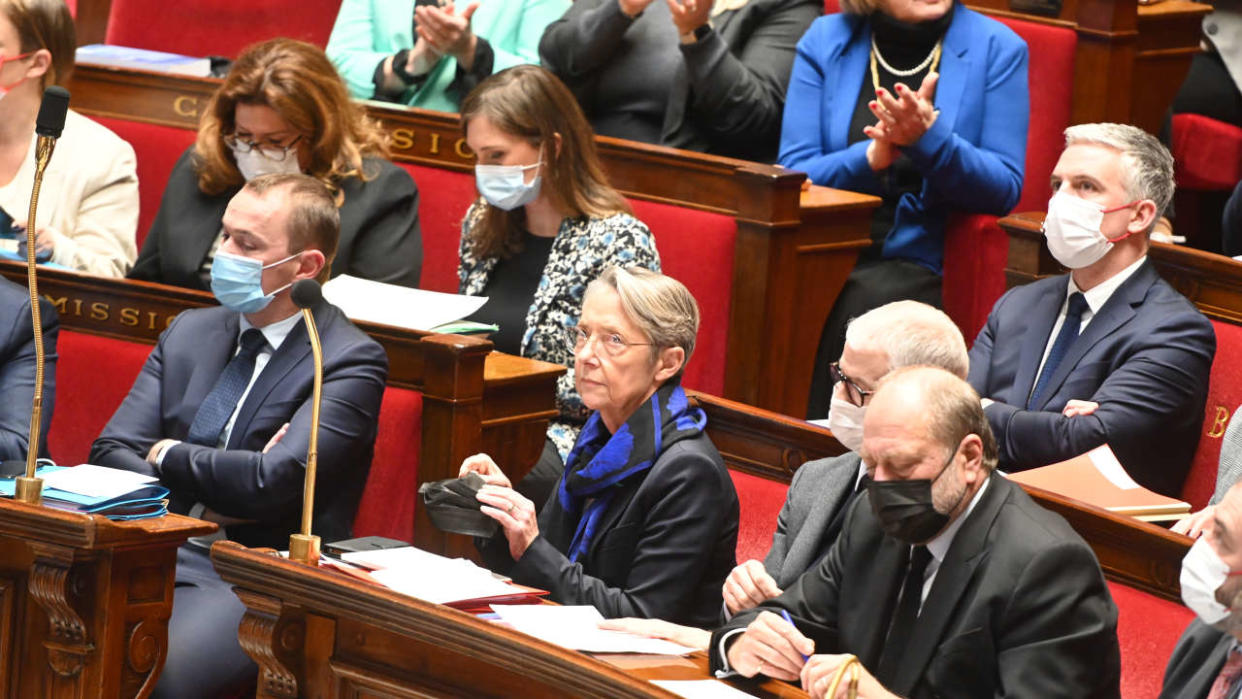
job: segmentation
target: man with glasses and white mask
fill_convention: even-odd
[[[1132,125],[1084,124],[1066,129],[1066,146],[1051,176],[1053,191],[1043,229],[1051,254],[1071,272],[1012,289],[998,301],[970,351],[970,382],[983,398],[988,421],[997,438],[1002,470],[1020,470],[1059,462],[1108,443],[1126,470],[1142,485],[1168,495],[1178,495],[1197,444],[1215,344],[1213,328],[1197,309],[1163,280],[1147,257],[1150,231],[1173,197],[1173,159],[1155,138]]]
[[[222,306],[183,311],[161,336],[131,390],[93,446],[89,462],[155,476],[172,492],[170,509],[219,523],[219,536],[250,546],[283,549],[300,524],[305,463],[310,435],[314,368],[309,335],[288,289],[299,279],[327,279],[339,234],[339,213],[327,186],[304,174],[265,175],[249,181],[231,200],[223,216],[224,238],[212,267],[211,289]],[[322,342],[324,365],[314,530],[327,541],[348,538],[370,462],[388,366],[384,349],[354,326],[339,309],[323,301],[311,308]],[[154,697],[223,697],[247,685],[257,669],[238,644],[237,627],[245,608],[212,568],[208,554],[210,537],[188,541],[179,551],[167,657]]]

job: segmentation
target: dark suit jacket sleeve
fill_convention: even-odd
[[[124,469],[151,476],[157,476],[153,466],[146,462],[146,456],[154,444],[167,436],[163,429],[161,404],[164,348],[168,337],[183,319],[179,315],[163,333],[143,366],[130,391],[92,446],[89,459],[92,464]]]
[[[624,587],[610,587],[602,580],[587,574],[580,563],[572,562],[542,536],[537,537],[511,571],[514,579],[553,592],[553,598],[563,604],[593,605],[606,617],[672,618],[692,607],[690,598],[712,559],[714,545],[725,526],[729,508],[721,505],[729,500],[717,465],[705,454],[683,450],[676,460],[655,470],[640,488],[658,494],[640,525],[632,563]]]
[[[163,277],[160,240],[177,226],[177,218],[185,213],[181,205],[185,200],[186,187],[197,189],[197,177],[193,170],[192,161],[193,145],[183,153],[174,166],[161,198],[160,206],[147,233],[136,261],[126,276],[132,279],[170,283],[176,283],[175,279],[166,281]]]
[[[694,44],[679,44],[688,73],[692,97],[689,111],[693,114],[695,123],[718,137],[752,137],[770,134],[773,139],[779,133],[785,96],[795,55],[795,44],[813,20],[822,13],[822,3],[787,0],[760,23],[746,40],[741,52],[736,55],[722,37],[714,31]]]
[[[282,521],[301,509],[306,454],[310,431],[311,401],[309,397],[296,409],[285,437],[268,452],[212,448],[183,442],[167,450],[160,471],[161,480],[175,492],[187,496],[223,515],[261,521]],[[352,470],[355,460],[367,447],[361,441],[373,438],[387,373],[387,359],[380,345],[367,341],[338,351],[325,365],[320,422],[317,487],[326,488]]]
[[[419,192],[409,173],[400,167],[384,162],[379,175],[364,185],[369,194],[358,203],[367,207],[364,220],[359,229],[345,273],[367,279],[415,288],[419,285],[423,253],[419,216]]]
[[[1065,417],[1056,412],[1030,411],[1006,403],[993,403],[985,411],[998,443],[1001,462],[1020,468],[1051,464],[1079,455],[1105,443],[1113,445],[1114,450],[1159,439],[1168,415],[1198,414],[1202,409],[1201,391],[1209,374],[1215,348],[1215,338],[1210,324],[1200,314],[1189,310],[1164,317],[1156,328],[1138,328],[1144,335],[1134,340],[1143,346],[1107,377],[1096,391],[1073,398],[1099,403],[1099,407],[1092,415]],[[971,383],[978,388],[986,384],[976,383],[976,367],[987,360],[991,319],[980,336],[988,345],[971,352]],[[1076,379],[1072,373],[1064,385],[1068,386]]]
[[[1179,639],[1166,667],[1160,699],[1184,699],[1188,697],[1206,697],[1225,661],[1232,643],[1230,637],[1208,626],[1196,618],[1190,624]]]
[[[0,391],[3,395],[0,405],[0,460],[21,460],[27,457],[32,402],[36,377],[36,353],[30,313],[30,305],[28,301],[8,310],[12,323],[3,342],[0,359]],[[59,326],[58,316],[51,304],[44,301],[41,305],[45,367],[43,382],[43,408],[41,424],[41,440],[45,445],[54,407],[56,360],[56,349]]]
[[[583,101],[577,88],[582,86],[615,55],[620,46],[624,34],[634,20],[624,14],[615,0],[576,0],[562,18],[549,24],[539,44],[539,53],[542,64],[568,84]]]

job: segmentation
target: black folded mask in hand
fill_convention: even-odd
[[[486,483],[479,474],[472,472],[460,478],[448,479],[425,483],[418,489],[433,525],[445,532],[489,538],[495,535],[499,526],[495,520],[480,512],[481,503],[477,499],[477,493]]]

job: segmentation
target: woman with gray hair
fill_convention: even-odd
[[[566,341],[574,348],[576,388],[592,412],[569,456],[563,477],[537,517],[534,503],[515,491],[499,466],[485,453],[467,458],[460,473],[477,472],[489,483],[479,491],[480,510],[500,523],[504,533],[482,547],[487,563],[520,583],[550,590],[552,600],[562,604],[590,604],[606,617],[658,618],[705,626],[720,613],[722,583],[733,566],[739,515],[737,495],[721,458],[704,431],[706,416],[691,405],[678,380],[693,349],[699,321],[698,305],[680,281],[640,268],[625,270],[613,266],[587,288],[579,323],[567,329]]]

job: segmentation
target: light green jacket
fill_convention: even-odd
[[[414,0],[344,0],[331,34],[326,51],[355,97],[367,99],[374,97],[374,73],[379,62],[401,50],[411,48],[414,42],[412,23]],[[562,16],[571,5],[570,0],[482,0],[471,21],[473,33],[489,42],[494,52],[494,72],[524,63],[539,64],[538,44],[547,25]],[[457,73],[456,59],[446,56],[439,61],[421,85],[406,91],[403,101],[408,105],[442,111],[457,112],[459,96],[446,92]],[[458,0],[459,11],[467,6],[470,0]]]

